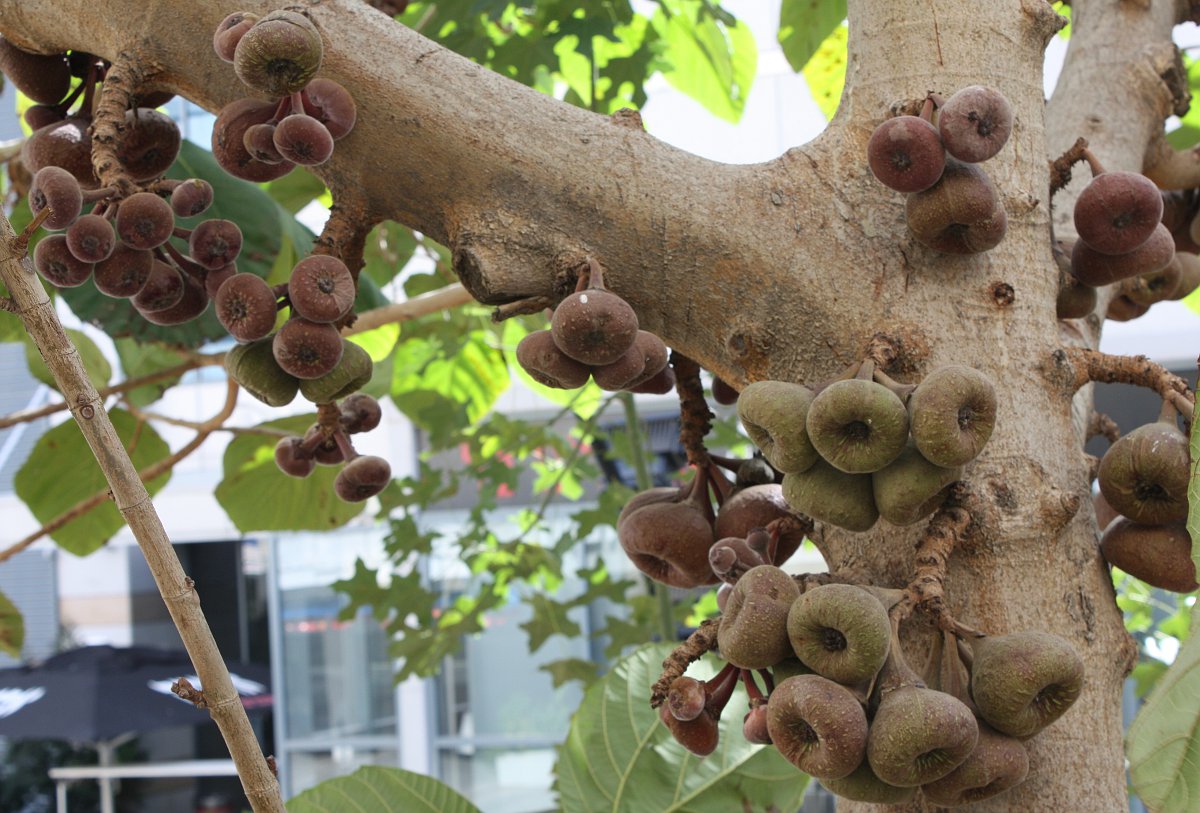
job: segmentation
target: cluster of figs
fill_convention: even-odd
[[[683,675],[672,682],[658,714],[678,742],[697,755],[712,754],[718,743],[719,719],[739,678],[750,697],[742,732],[750,742],[774,745],[787,760],[844,799],[880,804],[905,804],[921,790],[928,802],[946,807],[970,804],[998,795],[1025,780],[1030,766],[1025,742],[1060,717],[1081,694],[1084,673],[1081,659],[1067,640],[1050,633],[1031,631],[959,639],[953,632],[937,633],[922,676],[906,663],[889,611],[900,592],[840,583],[820,584],[803,589],[792,576],[766,562],[752,568],[738,578],[726,600],[718,632],[719,651],[728,664],[709,682]]]
[[[317,465],[345,464],[334,482],[335,493],[346,502],[361,502],[381,492],[391,480],[390,465],[381,457],[356,453],[349,435],[376,428],[382,415],[376,399],[357,393],[372,378],[373,362],[365,349],[342,336],[340,328],[349,323],[357,294],[357,280],[339,257],[316,253],[294,264],[286,284],[274,288],[255,274],[234,274],[223,282],[214,299],[218,320],[240,344],[226,355],[226,371],[245,389],[271,407],[287,405],[299,393],[315,404],[341,403],[339,413],[312,426],[303,437],[284,437],[275,448],[275,462],[283,473],[296,477],[308,477]],[[258,182],[280,178],[296,167],[324,164],[333,154],[335,141],[350,133],[357,119],[356,105],[348,91],[335,81],[315,77],[323,58],[323,40],[313,23],[300,12],[281,10],[261,16],[248,12],[233,12],[220,21],[212,40],[215,53],[231,64],[242,83],[261,98],[240,99],[223,108],[213,127],[213,154],[222,167],[235,177]],[[286,306],[289,318],[276,330],[277,313]]]
[[[994,429],[997,405],[995,389],[988,377],[971,367],[955,364],[935,368],[917,385],[898,383],[878,370],[869,359],[851,368],[840,378],[815,390],[797,383],[759,380],[744,387],[737,401],[739,417],[748,434],[774,468],[783,473],[782,492],[789,506],[806,516],[856,532],[868,531],[880,517],[895,525],[910,525],[933,513],[943,501],[950,485],[961,478],[962,468],[980,453]]]
[[[900,115],[887,119],[874,129],[867,146],[868,165],[876,178],[886,186],[907,194],[906,217],[909,229],[918,242],[940,253],[973,254],[989,251],[1003,240],[1007,227],[1007,215],[999,195],[989,176],[978,164],[996,155],[1009,139],[1013,124],[1013,111],[1007,99],[996,89],[975,85],[961,89],[943,101],[932,93],[925,101],[920,115]]]
[[[1184,200],[1160,190],[1151,180],[1134,171],[1106,171],[1094,154],[1085,149],[1083,153],[1094,176],[1078,196],[1073,214],[1078,240],[1054,242],[1055,256],[1061,271],[1057,309],[1059,318],[1079,318],[1090,314],[1097,304],[1096,287],[1117,284],[1105,317],[1125,322],[1145,314],[1151,305],[1169,299],[1180,300],[1200,286],[1200,259],[1190,249],[1200,248],[1190,243]]]
[[[549,330],[532,331],[516,347],[516,360],[537,383],[553,388],[574,389],[584,385],[591,379],[604,390],[662,394],[669,392],[675,387],[675,375],[669,364],[669,351],[661,339],[653,333],[640,329],[636,313],[624,299],[604,286],[602,266],[589,258],[587,272],[580,275],[577,289],[554,309]]]
[[[26,198],[34,215],[47,211],[42,225],[53,233],[38,240],[33,257],[35,270],[56,288],[78,287],[92,280],[97,290],[109,297],[127,300],[146,321],[159,325],[178,325],[202,316],[221,281],[232,273],[243,243],[239,226],[228,220],[208,218],[186,228],[175,219],[201,216],[213,203],[213,189],[206,180],[194,178],[183,180],[163,178],[179,152],[182,137],[174,121],[149,106],[167,102],[170,94],[148,93],[123,115],[122,134],[114,159],[126,183],[103,185],[93,166],[92,108],[109,65],[93,55],[77,51],[55,55],[27,54],[6,41],[0,41],[0,67],[15,85],[37,103],[26,110],[24,119],[33,132],[21,147],[20,164],[29,174]],[[186,252],[171,242],[173,237],[186,244]]]
[[[1172,403],[1165,401],[1158,420],[1136,428],[1113,443],[1101,460],[1098,476],[1097,515],[1102,531],[1101,552],[1109,563],[1156,587],[1187,594],[1198,589],[1196,568],[1191,556],[1192,542],[1187,527],[1190,462],[1188,438],[1178,427],[1178,411]]]

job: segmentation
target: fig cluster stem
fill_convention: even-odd
[[[704,439],[711,429],[714,416],[705,399],[700,374],[700,364],[673,350],[670,361],[676,375],[676,388],[680,403],[680,441],[686,452],[689,463],[700,468],[706,467],[711,463]]]
[[[201,681],[210,711],[226,742],[245,791],[255,813],[285,813],[280,787],[263,755],[203,612],[192,580],[184,572],[147,491],[106,412],[104,402],[88,378],[78,351],[67,335],[26,254],[31,233],[15,234],[7,218],[0,215],[0,279],[7,287],[24,326],[43,357],[97,461],[112,492],[115,503],[136,538]]]
[[[717,647],[717,635],[720,622],[719,618],[711,618],[703,621],[697,629],[683,642],[672,651],[663,662],[663,671],[651,688],[650,704],[654,708],[660,707],[666,699],[671,683],[677,678],[682,676],[690,665]]]

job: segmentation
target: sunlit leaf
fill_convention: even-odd
[[[478,808],[447,785],[430,777],[396,768],[377,766],[363,766],[350,775],[329,779],[289,800],[287,806],[289,813],[395,813],[399,811],[427,811],[431,813],[481,813]]]
[[[125,379],[140,378],[180,365],[186,361],[186,356],[168,347],[152,342],[138,342],[131,339],[122,338],[115,340],[115,345]],[[165,391],[179,382],[181,376],[175,375],[124,392],[124,397],[135,406],[143,407],[159,399]]]
[[[713,114],[735,124],[743,113],[757,69],[757,48],[748,26],[741,23],[728,25],[718,20],[700,0],[664,0],[650,22],[666,46],[661,56],[670,65],[661,71],[670,85],[697,101]]]
[[[47,523],[96,493],[105,491],[109,486],[76,422],[66,421],[43,434],[14,479],[15,492],[41,523]],[[51,533],[51,537],[67,551],[82,556],[99,548],[126,523],[111,500],[106,500],[90,511],[79,516]],[[109,416],[122,443],[130,453],[134,466],[140,470],[168,456],[170,449],[153,428],[124,410],[109,410]],[[169,472],[146,484],[152,495],[161,489],[171,477]]]
[[[831,120],[838,107],[844,86],[847,64],[848,28],[844,25],[838,25],[821,44],[814,55],[804,66],[803,74],[812,95],[818,106],[827,119]]]
[[[646,645],[621,661],[602,679],[590,687],[572,721],[566,742],[558,748],[554,784],[562,813],[724,813],[747,810],[797,811],[808,779],[783,758],[776,749],[748,743],[742,734],[741,714],[724,714],[717,752],[701,760],[676,743],[649,704],[650,689],[671,646]],[[747,702],[743,693],[730,700],[730,709],[744,708]],[[690,672],[702,677],[707,662],[695,665]]]
[[[780,11],[778,38],[785,56],[794,71],[801,72],[826,39],[846,18],[847,0],[783,0]]]

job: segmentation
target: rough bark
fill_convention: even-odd
[[[327,39],[324,74],[348,86],[360,104],[360,122],[321,174],[338,197],[373,220],[397,219],[452,247],[462,283],[479,300],[495,304],[566,293],[585,254],[604,264],[606,283],[635,306],[643,325],[732,384],[771,378],[817,383],[864,355],[879,332],[896,348],[891,375],[910,383],[944,362],[969,364],[992,376],[1001,397],[996,435],[966,475],[980,501],[971,535],[950,560],[943,601],[961,622],[993,633],[1042,628],[1072,639],[1089,668],[1085,694],[1064,719],[1030,742],[1033,769],[1027,784],[972,811],[1126,810],[1120,710],[1120,686],[1136,652],[1124,631],[1098,545],[1082,438],[1088,424],[1088,392],[1076,397],[1067,346],[1096,346],[1100,324],[1095,318],[1060,325],[1053,312],[1058,274],[1050,253],[1051,221],[1065,237],[1078,180],[1050,201],[1048,162],[1082,134],[1110,168],[1139,169],[1150,141],[1179,101],[1172,79],[1171,27],[1189,11],[1186,3],[1074,0],[1073,40],[1060,87],[1047,107],[1042,96],[1041,55],[1059,20],[1045,0],[849,0],[850,50],[847,88],[838,115],[823,136],[762,165],[732,166],[699,159],[660,142],[622,117],[609,119],[560,104],[450,54],[356,0],[310,1],[303,6]],[[1006,240],[987,254],[959,258],[927,251],[906,234],[903,197],[880,186],[865,167],[865,144],[873,128],[895,107],[972,84],[998,86],[1018,111],[1013,136],[1000,155],[983,165],[1003,195],[1010,223]],[[125,53],[145,59],[149,79],[214,110],[245,93],[207,46],[214,26],[233,7],[171,0],[109,0],[102,15],[91,0],[0,0],[0,32],[38,51],[82,48],[110,58]],[[816,535],[832,566],[862,569],[889,587],[908,583],[919,531],[881,525],[865,535],[826,529]],[[239,6],[259,12],[275,4],[249,0]]]

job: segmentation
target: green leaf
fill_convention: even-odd
[[[126,338],[119,338],[114,342],[123,373],[126,379],[144,377],[182,364],[187,360],[185,356],[170,348],[154,342],[140,342]],[[144,407],[158,400],[166,390],[178,383],[182,376],[174,375],[127,391],[124,396],[129,402],[138,407]]]
[[[570,604],[558,602],[543,593],[535,593],[526,601],[532,609],[532,617],[520,625],[529,635],[529,652],[534,654],[552,635],[562,635],[570,638],[580,635],[582,631],[579,624],[569,618],[568,613],[574,606]]]
[[[1148,807],[1158,813],[1194,813],[1200,803],[1200,705],[1195,701],[1200,695],[1200,635],[1193,635],[1183,645],[1175,661],[1157,683],[1129,730],[1126,745],[1132,786]],[[1193,608],[1193,621],[1200,624],[1200,603]]]
[[[363,766],[352,774],[327,780],[291,799],[287,805],[288,813],[395,813],[400,810],[409,813],[481,813],[478,808],[447,785],[430,777],[396,768],[377,766]]]
[[[815,54],[803,68],[803,74],[815,101],[827,119],[831,119],[838,108],[844,85],[847,66],[848,28],[844,25],[840,25],[823,41]]]
[[[735,124],[742,115],[757,68],[757,49],[749,27],[736,21],[731,25],[717,19],[709,10],[709,6],[699,0],[661,0],[659,8],[650,23],[665,44],[662,56],[668,64],[661,72],[670,85],[702,104],[710,113]]]
[[[267,194],[289,213],[294,214],[298,212],[314,200],[319,199],[327,193],[325,183],[305,169],[297,169],[290,172],[282,177],[263,184],[263,188]]]
[[[0,592],[0,652],[19,659],[25,638],[25,630],[23,617],[19,610],[6,595]]]
[[[584,687],[590,686],[598,677],[598,666],[594,661],[577,658],[567,658],[553,661],[544,664],[539,667],[539,671],[545,671],[551,676],[553,688],[558,688],[572,681],[580,681]]]
[[[341,467],[317,466],[308,478],[297,478],[286,475],[274,463],[274,449],[279,438],[265,435],[244,434],[235,438],[226,449],[223,462],[224,478],[215,490],[215,497],[238,529],[244,532],[267,530],[326,530],[342,526],[362,511],[365,503],[346,503],[336,496],[332,486]],[[315,415],[293,416],[261,424],[259,428],[278,429],[293,435],[302,435],[315,421]]]
[[[618,663],[608,675],[589,689],[573,720],[566,742],[558,748],[555,785],[562,813],[724,813],[747,810],[798,810],[808,778],[778,754],[777,749],[749,744],[742,735],[742,714],[726,712],[722,721],[718,752],[699,760],[676,743],[649,704],[650,687],[660,674],[661,662],[671,649],[669,645],[646,645]],[[729,702],[731,710],[745,707],[747,700],[740,692]],[[699,677],[701,664],[692,667]]]
[[[780,10],[778,38],[784,54],[794,71],[800,72],[808,63],[826,39],[846,18],[847,0],[783,0]]]
[[[88,498],[107,489],[108,485],[88,445],[75,421],[66,421],[43,434],[13,480],[15,491],[40,523],[46,523]],[[51,537],[67,551],[83,557],[97,549],[126,524],[112,501],[106,501],[52,533]],[[168,456],[171,450],[150,425],[140,422],[124,409],[109,410],[109,416],[123,445],[130,453],[135,468],[140,470]],[[171,477],[169,472],[146,484],[151,495],[157,493]]]
[[[406,265],[416,251],[417,242],[411,229],[391,221],[386,221],[375,226],[367,238],[364,246],[363,257],[365,264],[361,273],[371,279],[380,286],[388,284]]]
[[[22,341],[26,334],[22,323],[19,317],[6,311],[0,311],[0,342],[7,342]],[[6,291],[0,290],[0,295],[6,295]]]
[[[419,418],[429,420],[430,393],[455,404],[464,405],[468,420],[475,423],[491,409],[497,398],[510,386],[509,372],[502,354],[491,344],[491,334],[482,330],[472,330],[464,337],[460,346],[449,348],[436,341],[413,337],[400,344],[395,354],[392,387],[392,396],[398,407],[415,420]]]
[[[67,328],[67,335],[78,351],[85,370],[92,385],[98,389],[107,386],[112,376],[112,368],[104,354],[92,339],[81,331]],[[58,389],[57,383],[31,338],[27,337],[25,341],[26,361],[29,371],[35,378],[51,387]]]

